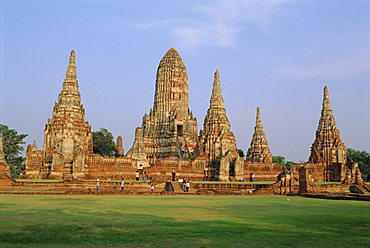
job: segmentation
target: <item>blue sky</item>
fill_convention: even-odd
[[[184,60],[189,75],[189,106],[201,128],[209,105],[214,71],[219,70],[226,110],[239,148],[247,151],[252,137],[257,106],[261,108],[262,119],[271,153],[296,162],[307,161],[320,116],[324,85],[328,86],[333,112],[345,146],[360,150],[370,150],[370,1],[348,0],[315,1],[271,0],[160,1],[76,0],[52,1],[22,0],[0,0],[0,123],[30,136],[26,138],[27,143],[37,140],[38,149],[42,149],[44,127],[60,92],[67,68],[70,51],[76,50],[77,71],[82,101],[86,110],[86,119],[92,126],[93,132],[103,127],[111,131],[115,137],[122,136],[126,153],[132,144],[136,127],[141,125],[142,117],[153,105],[156,69],[163,55],[173,46]]]

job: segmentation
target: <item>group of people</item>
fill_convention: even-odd
[[[189,192],[190,185],[189,181],[187,181],[184,179],[182,179],[182,187],[184,191],[185,192]],[[119,183],[120,185],[120,190],[122,190],[123,191],[125,187],[125,181],[122,177]],[[96,191],[99,191],[100,189],[100,182],[98,178],[96,181]],[[140,174],[139,170],[137,170],[135,175],[136,181],[139,181]],[[172,181],[175,181],[176,179],[176,173],[173,169],[172,174]],[[143,180],[145,183],[146,176],[146,172],[144,169],[143,174]],[[151,192],[154,192],[154,186],[153,183],[150,187]]]

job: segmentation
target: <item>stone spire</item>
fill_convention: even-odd
[[[76,69],[75,57],[75,53],[72,49],[70,56],[69,63],[66,73],[66,77],[64,81],[62,86],[62,90],[59,95],[58,100],[54,108],[53,114],[65,114],[65,108],[71,109],[77,106],[83,110],[80,114],[83,114],[82,118],[84,118],[84,110],[82,105],[81,104],[81,97],[79,91]],[[54,111],[56,110],[60,110],[62,112]]]
[[[77,82],[76,64],[75,61],[76,57],[75,56],[75,52],[73,49],[70,54],[69,64],[67,69],[65,81],[73,82]]]
[[[224,109],[224,100],[222,94],[221,86],[220,84],[219,73],[217,69],[216,72],[214,74],[214,79],[212,93],[210,101],[210,109]]]
[[[268,147],[268,144],[262,123],[262,119],[259,106],[258,108],[257,106],[256,124],[254,129],[254,133],[250,144],[250,148],[248,150],[246,156],[246,160],[248,161],[257,162],[268,163],[272,163],[272,155]]]
[[[202,148],[201,152],[203,156],[207,156],[211,159],[224,156],[228,151],[236,151],[236,143],[235,138],[233,134],[230,130],[230,123],[226,115],[226,110],[224,107],[224,99],[223,99],[218,70],[214,74],[213,88],[210,100],[210,106],[205,117],[203,126],[203,130],[200,131],[200,140]]]
[[[152,162],[164,158],[179,159],[188,159],[196,157],[195,148],[197,145],[198,132],[197,121],[193,116],[189,109],[188,96],[188,77],[184,62],[176,50],[172,47],[164,56],[160,62],[157,71],[155,88],[154,105],[149,114],[145,114],[143,118],[142,127],[143,142],[148,159]],[[130,156],[136,158],[142,155],[140,151],[135,149],[135,144],[130,150]]]
[[[5,161],[5,156],[3,146],[3,139],[1,131],[0,134],[0,163],[7,164],[6,159]]]
[[[220,130],[225,129],[225,131],[230,131],[230,123],[226,115],[226,110],[224,107],[224,99],[223,99],[221,87],[220,82],[220,78],[218,70],[214,73],[214,78],[212,92],[210,100],[210,106],[207,112],[207,114],[204,121],[204,125],[208,124],[212,123],[212,127],[213,131],[219,132]],[[204,131],[208,128],[204,126]],[[207,130],[208,133],[211,130]]]
[[[323,163],[327,165],[331,165],[334,163],[346,163],[346,149],[340,137],[340,133],[336,125],[336,122],[334,118],[330,103],[328,89],[325,85],[324,91],[321,115],[316,133],[316,137],[311,147],[311,153],[308,162],[311,163]]]
[[[122,138],[123,137],[119,136],[118,135],[116,145],[118,152],[118,154],[122,156],[124,155],[123,142]]]
[[[92,153],[92,136],[91,127],[88,122],[85,121],[85,110],[81,102],[76,70],[75,52],[71,50],[68,67],[61,91],[58,97],[58,102],[55,103],[52,113],[52,117],[45,126],[44,137],[44,159],[49,165],[45,164],[46,168],[53,168],[56,173],[63,173],[62,169],[64,165],[60,165],[60,171],[56,171],[59,166],[55,165],[63,160],[54,160],[54,156],[62,156],[65,163],[71,164],[75,157],[80,154],[85,154]],[[67,168],[68,173],[73,169]]]
[[[32,151],[36,151],[37,149],[37,145],[36,140],[34,140],[32,145],[31,148]]]
[[[7,163],[5,157],[3,143],[2,134],[0,131],[0,179],[10,179],[11,177],[11,171],[10,167]]]

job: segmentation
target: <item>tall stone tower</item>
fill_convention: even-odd
[[[92,153],[92,137],[91,126],[84,120],[85,116],[85,110],[81,102],[76,70],[75,55],[75,51],[71,51],[68,68],[67,67],[66,77],[62,86],[62,90],[58,97],[58,102],[56,102],[52,113],[52,118],[47,121],[44,132],[44,142],[43,151],[44,149],[43,161],[42,176],[49,178],[63,178],[72,176],[75,172],[83,170],[83,165],[76,163],[75,158],[80,155]]]
[[[6,159],[5,161],[5,156],[3,148],[3,137],[1,131],[0,134],[0,163],[7,164]]]
[[[117,139],[116,144],[117,150],[119,155],[122,156],[124,155],[123,142],[123,140],[121,136],[118,136]]]
[[[154,101],[154,105],[149,114],[144,114],[141,131],[143,136],[142,144],[138,144],[141,142],[136,136],[134,145],[127,154],[128,157],[139,158],[142,153],[136,147],[144,147],[147,158],[150,162],[154,162],[158,159],[168,158],[173,159],[190,159],[196,157],[195,149],[197,145],[197,120],[193,116],[188,107],[188,77],[184,62],[176,50],[172,47],[164,56],[160,62],[157,70]]]
[[[260,114],[260,109],[261,108],[257,107],[256,124],[254,129],[254,133],[250,144],[250,148],[248,150],[246,156],[246,160],[248,161],[257,162],[268,163],[272,163],[272,155],[269,149],[268,144],[262,123],[261,112]]]
[[[311,153],[308,162],[311,163],[322,163],[327,166],[326,177],[325,181],[336,181],[341,180],[341,178],[345,172],[343,169],[347,161],[346,156],[346,148],[340,137],[340,133],[337,127],[330,104],[328,89],[325,85],[324,92],[323,101],[321,115],[318,127],[316,131],[316,137],[311,147]]]
[[[11,178],[11,172],[10,168],[7,164],[7,160],[6,162],[3,146],[3,139],[1,131],[0,133],[0,179],[7,179]]]
[[[206,177],[210,180],[217,180],[228,181],[236,176],[237,173],[243,165],[244,161],[239,155],[237,150],[235,136],[230,130],[230,123],[226,115],[226,110],[224,105],[218,69],[214,74],[213,88],[210,100],[210,106],[204,119],[203,130],[200,131],[200,136],[199,140],[200,146],[200,155],[208,158],[209,162],[209,166]]]
[[[211,160],[215,159],[218,157],[223,157],[229,151],[237,151],[235,138],[233,134],[230,130],[230,123],[226,115],[226,110],[224,107],[224,99],[223,99],[218,70],[214,74],[214,79],[212,92],[210,100],[210,106],[204,119],[203,130],[200,131],[201,155],[205,154]]]

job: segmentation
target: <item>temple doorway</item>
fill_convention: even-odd
[[[229,167],[229,176],[231,177],[235,177],[235,163],[236,159],[232,159],[230,162]]]

